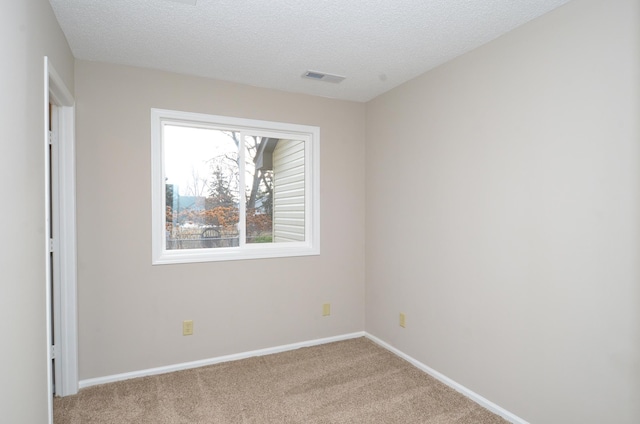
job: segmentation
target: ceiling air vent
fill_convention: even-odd
[[[309,71],[311,70],[305,72],[302,76],[304,78],[321,81],[333,83],[338,83],[342,82],[346,77],[337,75],[314,71]]]
[[[195,6],[197,2],[197,0],[167,0],[173,2],[187,4]]]

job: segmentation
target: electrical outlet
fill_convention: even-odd
[[[404,313],[400,313],[399,316],[399,325],[404,328],[406,327],[406,317]]]
[[[193,325],[193,320],[187,320],[183,321],[183,336],[192,335],[193,335],[194,328]]]
[[[330,310],[331,308],[330,303],[326,303],[324,304],[323,305],[323,310],[322,315],[325,316],[330,316]]]

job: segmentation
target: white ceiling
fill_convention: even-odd
[[[76,58],[80,59],[138,66],[201,76],[288,91],[358,101],[366,101],[447,61],[481,45],[569,1],[565,0],[196,0],[159,0],[49,0]],[[302,79],[302,75],[307,69],[346,76],[345,80],[338,84]]]

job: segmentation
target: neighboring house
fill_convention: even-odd
[[[261,145],[256,160],[256,170],[273,170],[273,242],[301,241],[305,241],[305,155],[304,142],[300,140],[269,139]]]
[[[274,185],[273,192],[273,232],[274,242],[305,241],[305,205],[304,142],[296,140],[279,140],[273,152]]]

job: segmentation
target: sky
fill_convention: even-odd
[[[220,130],[172,125],[164,125],[164,170],[167,184],[174,184],[174,191],[177,184],[180,195],[194,195],[193,191],[196,188],[200,191],[199,195],[206,195],[207,191],[201,180],[197,187],[194,183],[194,173],[202,179],[209,178],[211,172],[210,165],[211,159],[225,154],[230,155],[237,155],[237,149],[232,139]]]

